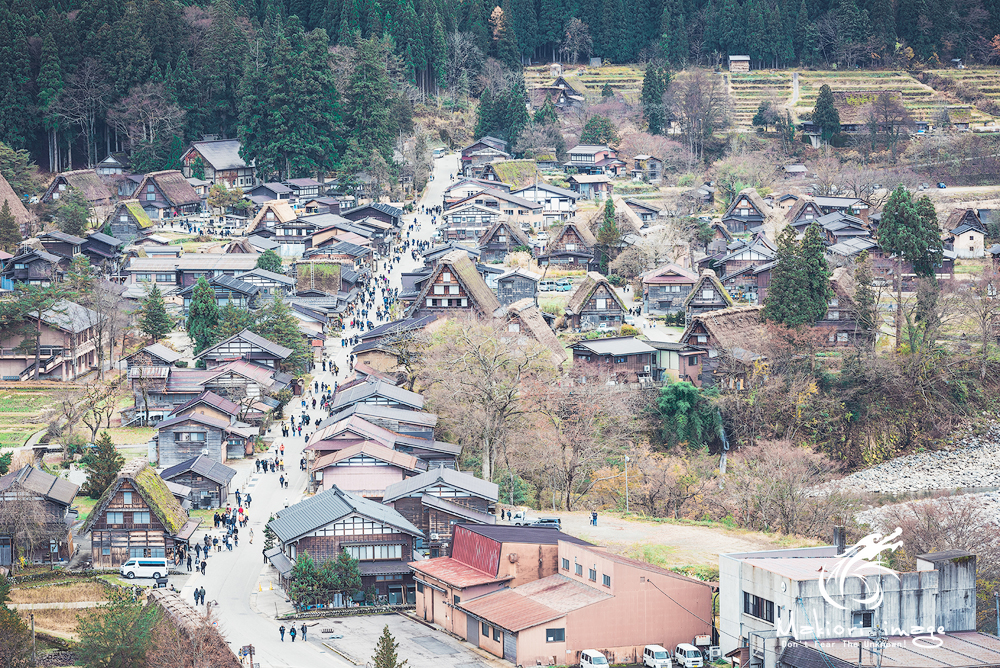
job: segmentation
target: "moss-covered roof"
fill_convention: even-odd
[[[130,480],[150,509],[171,535],[177,535],[189,517],[174,495],[170,492],[162,478],[149,466],[145,459],[140,458],[126,464],[119,473],[117,480],[100,497],[83,530],[84,534],[90,532],[93,525],[104,513],[111,500],[121,487],[125,480]]]
[[[137,222],[141,229],[145,229],[151,227],[153,224],[151,220],[141,205],[138,200],[128,200],[121,202]]]
[[[490,163],[490,166],[499,179],[504,183],[509,185],[513,191],[530,184],[534,181],[537,171],[536,162],[533,160],[504,160]]]

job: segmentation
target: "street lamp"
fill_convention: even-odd
[[[627,467],[630,460],[627,454],[624,458],[625,466],[625,476],[626,498],[626,513],[630,512],[629,511],[629,499],[628,476]]]

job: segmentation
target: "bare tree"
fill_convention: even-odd
[[[526,411],[522,398],[522,383],[530,378],[550,376],[554,371],[549,350],[532,340],[523,341],[510,335],[504,321],[484,322],[472,318],[448,323],[438,343],[430,348],[422,377],[429,401],[444,415],[450,416],[445,427],[465,445],[476,445],[480,451],[483,479],[492,480],[496,461],[505,451],[508,440]]]
[[[875,121],[879,130],[883,133],[888,147],[895,156],[899,138],[904,130],[913,125],[912,116],[903,104],[901,99],[888,91],[884,91],[879,94],[871,106],[871,114]]]
[[[574,64],[578,62],[580,56],[589,57],[593,49],[593,41],[587,25],[581,19],[574,17],[567,22],[564,31],[564,39],[560,51],[560,55],[563,60],[568,55]]]
[[[146,82],[131,89],[128,95],[114,108],[109,111],[107,117],[116,130],[126,137],[128,146],[132,147],[142,144],[154,145],[162,142],[177,133],[185,114],[177,105],[171,102],[163,84]]]
[[[483,65],[485,60],[484,54],[476,44],[475,37],[471,33],[459,32],[452,32],[447,39],[447,60],[445,77],[447,85],[452,94],[453,103],[459,96],[468,99],[471,92],[471,87]]]
[[[717,458],[702,449],[692,452],[678,450],[669,454],[654,452],[647,447],[638,450],[630,456],[634,463],[630,493],[632,505],[654,516],[671,516],[677,519],[683,516],[686,507],[710,491],[718,473]]]
[[[958,308],[969,324],[974,327],[980,342],[980,368],[981,378],[985,379],[989,367],[990,343],[997,335],[1000,322],[1000,273],[991,265],[985,268],[983,272],[972,281],[961,286],[956,296]]]
[[[166,613],[153,628],[152,643],[147,659],[149,665],[171,666],[171,668],[241,668],[241,663],[220,633],[216,619],[210,614],[202,615],[196,610],[187,606],[186,602],[179,602],[175,605],[164,606]]]
[[[690,154],[698,161],[703,161],[705,141],[711,138],[715,132],[728,124],[729,112],[729,101],[727,91],[721,77],[707,73],[699,69],[694,69],[691,73],[678,77],[672,82],[664,96],[665,103],[679,123]]]
[[[25,487],[19,482],[15,482],[0,494],[0,533],[11,537],[12,548],[22,550],[22,555],[27,558],[34,554],[37,548],[50,540],[60,538],[55,528],[60,527],[65,531],[65,526],[62,522],[62,518],[55,517],[33,491]],[[17,568],[18,560],[15,553],[12,560],[13,568]]]
[[[103,428],[110,428],[111,419],[118,410],[118,402],[121,398],[124,386],[124,375],[118,375],[105,384],[99,382],[87,384],[82,397],[78,403],[81,410],[80,420],[91,430],[90,443],[96,442],[96,434]]]
[[[55,113],[67,124],[76,126],[86,141],[88,166],[95,165],[97,120],[106,110],[112,94],[112,90],[98,61],[92,58],[87,58],[80,65],[54,106]]]

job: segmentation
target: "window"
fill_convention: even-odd
[[[519,323],[510,323],[508,326],[508,332],[516,333],[520,331],[520,327]]]
[[[154,187],[152,184],[148,184],[150,185],[147,185],[147,192],[149,193],[153,193],[154,191]]]
[[[487,623],[483,622],[481,624],[481,631],[482,635],[488,638],[491,634],[490,627]]]
[[[449,294],[453,295],[457,295],[459,292],[459,286],[457,285],[450,285],[449,288]]]
[[[562,570],[569,570],[569,560],[565,558],[562,558],[561,562],[562,566]]]
[[[835,307],[839,306],[839,302],[838,298],[834,297],[829,301],[828,305],[831,307]]]
[[[150,524],[150,514],[147,510],[147,512],[136,512],[132,513],[132,524],[141,524],[146,525]]]
[[[127,214],[124,214],[120,215],[120,222],[123,223],[127,223],[129,222],[129,218]]]
[[[461,601],[461,600],[460,596],[456,595],[453,596],[453,601],[454,605],[458,605]]]
[[[351,557],[360,561],[365,561],[395,559],[400,559],[402,545],[378,545],[346,546],[344,549]]]
[[[667,286],[667,291],[670,292],[674,292],[678,293],[681,292],[681,286],[679,285],[669,285],[671,286]]]
[[[158,557],[163,559],[165,556],[165,548],[152,548],[150,556],[154,558]]]
[[[701,344],[707,343],[707,335],[697,335],[697,342]]]
[[[156,197],[154,193],[149,193],[147,194],[146,195],[146,200],[149,201],[155,201]]]
[[[451,279],[451,274],[448,272],[443,272],[441,275],[441,280],[444,282],[451,282],[452,278]]]
[[[582,576],[583,572],[582,565],[578,563],[576,564],[575,565],[575,574],[579,576]]]
[[[132,503],[132,492],[128,491],[124,492],[123,491],[124,504],[127,505],[131,505]]]
[[[774,604],[773,602],[751,594],[744,591],[744,613],[765,621],[770,622],[774,622]]]
[[[164,274],[156,274],[155,277],[156,282],[163,282],[165,283],[174,281],[174,275],[168,273]]]
[[[970,241],[974,241],[974,235],[970,235],[969,238]],[[971,251],[971,248],[970,249]]]
[[[848,333],[846,332],[838,332],[837,335],[837,342],[844,343],[848,342]]]
[[[561,642],[565,641],[565,628],[556,628],[554,629],[546,629],[546,642]]]
[[[440,285],[435,285],[434,288],[434,294],[439,295],[443,295],[444,293],[444,287],[446,286]]]
[[[106,514],[106,518],[107,524],[112,524],[117,525],[124,524],[124,512],[112,511]]]
[[[697,366],[699,362],[699,356],[693,356],[689,357],[689,366]]]
[[[627,356],[615,356],[614,359],[614,363],[619,364],[623,364],[627,362]]]
[[[423,583],[418,581],[416,584],[416,590],[421,593],[423,593],[424,589],[424,587]]]
[[[828,311],[826,318],[828,320],[838,320],[840,319],[840,315],[839,311]]]
[[[566,250],[569,251],[575,251],[576,249],[576,244],[571,243],[567,243],[569,244],[566,244]]]
[[[710,300],[715,298],[715,294],[714,290],[710,289],[704,289],[702,292],[702,299]]]
[[[513,210],[504,210],[504,214],[509,216],[513,216],[514,212]]]
[[[598,310],[602,310],[606,309],[606,306],[607,300],[602,298],[598,298],[600,299],[596,299],[596,307]]]
[[[596,566],[595,568],[593,568],[589,569],[589,579],[592,581],[596,582],[597,576]]]
[[[862,611],[852,613],[852,622],[854,628],[873,628],[873,612],[869,611]]]
[[[605,574],[604,576],[603,574],[603,586],[608,587],[612,586],[611,585],[611,578],[609,575]]]
[[[499,628],[495,627],[493,629],[493,637],[494,641],[499,642],[501,641],[501,632]]]
[[[146,556],[144,548],[129,548],[129,558],[141,558]]]
[[[110,556],[110,547],[103,547],[102,550],[102,555],[105,556]]]
[[[205,442],[206,438],[206,432],[175,432],[175,441],[182,442]]]

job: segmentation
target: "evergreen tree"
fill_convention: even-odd
[[[59,125],[59,120],[54,111],[54,106],[63,89],[63,79],[59,56],[59,49],[54,35],[47,29],[43,37],[40,68],[37,81],[38,91],[38,105],[43,116],[45,127],[49,134],[48,140],[50,153],[50,158],[54,158],[54,145],[55,133]],[[56,10],[50,10],[50,23],[55,23],[53,15]],[[56,171],[56,165],[52,164],[51,169]]]
[[[211,21],[205,36],[206,46],[199,78],[205,100],[203,104],[206,115],[205,130],[224,136],[232,136],[239,112],[238,99],[239,84],[243,74],[242,66],[248,46],[245,35],[237,24],[237,17],[230,0],[214,0],[209,13]]]
[[[801,260],[806,276],[806,301],[803,305],[808,322],[815,322],[824,318],[828,310],[829,301],[833,296],[833,292],[830,286],[831,271],[825,255],[826,247],[823,240],[823,234],[819,225],[814,223],[807,226],[800,245]]]
[[[356,55],[353,72],[348,85],[349,112],[351,137],[357,141],[362,155],[369,156],[377,152],[388,165],[392,165],[396,131],[391,115],[390,104],[395,95],[386,65],[392,44],[379,36],[366,39],[360,39],[355,42]]]
[[[81,492],[93,499],[98,499],[110,485],[114,483],[117,478],[118,474],[125,462],[124,458],[116,448],[108,432],[104,431],[95,444],[95,448],[84,467],[87,476],[86,481],[82,487]]]
[[[276,273],[282,273],[282,261],[279,255],[272,250],[267,250],[259,256],[256,263],[256,267],[264,270]]]
[[[288,305],[283,300],[273,300],[262,309],[257,321],[251,328],[255,333],[273,342],[291,349],[293,353],[278,365],[282,370],[297,375],[301,375],[307,372],[311,366],[312,352],[303,340],[301,333],[298,328],[298,321],[292,314]]]
[[[779,323],[788,327],[794,327],[815,322],[815,318],[810,318],[809,308],[811,301],[809,294],[809,279],[794,228],[787,226],[778,236],[775,257],[776,263],[773,268],[763,315],[766,320]]]
[[[602,89],[602,99],[606,100],[614,98],[615,95],[614,90],[609,83],[605,83]]]
[[[399,645],[390,632],[387,625],[385,625],[372,658],[373,668],[404,668],[407,664],[407,660],[399,661],[397,652]]]
[[[615,145],[621,140],[613,122],[606,116],[596,115],[587,120],[580,137],[580,143],[588,145],[606,145],[610,146]]]
[[[511,26],[507,13],[501,7],[496,7],[490,17],[490,25],[492,33],[492,38],[490,44],[489,55],[495,58],[511,70],[517,70],[521,69],[520,51],[518,46],[517,37]]]
[[[439,15],[435,12],[433,26],[431,51],[429,63],[436,85],[443,87],[445,85],[448,59],[446,35]]]
[[[220,340],[224,340],[241,332],[247,329],[252,329],[256,321],[256,317],[255,312],[238,307],[229,301],[220,311],[218,330],[218,335]]]
[[[214,291],[204,276],[200,276],[194,287],[188,313],[186,327],[189,335],[194,343],[194,351],[196,355],[213,345],[217,341],[218,307]]]
[[[16,148],[22,148],[26,145],[34,116],[30,111],[30,98],[28,94],[29,79],[31,70],[28,56],[29,50],[23,22],[15,19],[13,12],[0,7],[0,141]]]
[[[558,116],[550,97],[547,96],[542,106],[535,110],[532,119],[535,124],[540,125],[553,124],[558,122]]]
[[[870,11],[872,35],[880,45],[880,51],[884,54],[891,54],[894,50],[897,37],[896,32],[896,23],[892,0],[874,0]]]
[[[527,95],[522,73],[518,72],[507,81],[497,91],[488,85],[484,90],[479,102],[475,132],[476,136],[490,135],[506,140],[509,145],[514,145],[529,120],[527,112]]]
[[[660,20],[660,49],[665,60],[673,66],[680,68],[686,64],[688,56],[688,43],[687,30],[683,8],[681,0],[665,0]]]
[[[71,189],[62,195],[55,217],[56,222],[60,230],[67,234],[82,237],[88,226],[90,214],[89,203],[81,193],[75,189]]]
[[[0,213],[0,249],[12,254],[22,241],[19,225],[11,212],[8,201],[4,198]]]
[[[855,293],[852,299],[855,311],[854,315],[859,330],[856,342],[863,345],[868,351],[872,350],[878,334],[880,319],[876,294],[874,288],[874,275],[870,258],[867,251],[862,251],[856,262],[854,271]]]
[[[823,84],[817,97],[812,117],[812,122],[820,129],[823,139],[828,141],[835,134],[840,133],[840,120],[839,113],[835,106],[831,88],[828,84]]]
[[[154,343],[166,336],[174,328],[166,311],[163,297],[158,287],[154,284],[144,300],[141,310],[140,328]]]
[[[666,121],[666,111],[663,98],[670,81],[670,73],[668,69],[659,67],[652,63],[646,67],[641,95],[642,108],[648,125],[648,133],[658,135],[663,132]]]
[[[884,208],[882,220],[879,226],[878,235],[880,245],[887,253],[895,255],[912,264],[914,273],[922,277],[930,277],[934,275],[936,266],[940,265],[942,254],[942,245],[937,217],[930,199],[925,196],[915,203],[910,194],[903,186],[898,186],[891,195]]]
[[[606,273],[611,254],[616,250],[622,239],[622,233],[617,221],[615,206],[612,197],[607,197],[605,203],[602,222],[596,237],[600,251],[600,267],[601,273]]]
[[[540,0],[538,19],[538,34],[540,45],[545,47],[551,59],[555,61],[556,50],[563,40],[563,28],[568,15],[565,5],[565,0]]]

